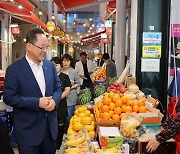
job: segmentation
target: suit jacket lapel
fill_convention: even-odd
[[[22,68],[21,66],[22,71],[26,77],[31,83],[40,94],[42,95],[40,88],[32,71],[25,57],[24,57],[21,62],[22,66],[21,64]]]
[[[48,83],[49,79],[48,81],[49,74],[50,68],[49,70],[47,63],[46,65],[46,61],[43,61],[43,70],[45,82],[46,87],[45,92],[45,96],[47,94],[48,86],[49,85]]]

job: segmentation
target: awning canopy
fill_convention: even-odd
[[[46,29],[46,26],[43,21],[38,18],[34,13],[29,10],[22,8],[23,9],[19,9],[17,5],[13,5],[12,3],[8,3],[0,2],[0,10],[5,11],[3,12],[7,12],[11,14],[16,17],[21,18],[19,19],[26,20],[28,22],[36,24],[40,26],[44,29]]]
[[[100,42],[101,38],[101,34],[107,32],[105,31],[105,30],[98,33],[92,35],[86,36],[88,37],[83,37],[81,40],[81,42],[87,45],[89,44],[93,44],[99,42]]]
[[[20,4],[25,8],[31,11],[32,13],[34,10],[35,6],[31,4],[31,3],[26,0],[15,0],[16,2]]]
[[[14,15],[21,16],[31,16],[30,11],[26,9],[22,8],[23,9],[19,9],[17,5],[13,5],[9,3],[0,2],[0,10],[4,10],[2,11],[7,12]]]
[[[96,5],[100,3],[103,3],[108,2],[113,0],[54,0],[54,1],[63,15],[64,14],[66,13],[64,12],[75,8],[82,7],[86,7],[90,5]]]

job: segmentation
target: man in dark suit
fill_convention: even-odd
[[[25,56],[21,59],[14,63],[9,66],[6,72],[3,95],[4,102],[14,108],[14,118],[15,136],[19,151],[20,154],[54,154],[56,150],[56,139],[58,134],[57,115],[55,107],[60,102],[61,94],[61,85],[58,77],[53,63],[45,59],[46,53],[48,49],[48,40],[43,31],[38,28],[29,31],[26,36],[26,48],[27,52]]]
[[[97,66],[101,67],[104,63],[103,59],[102,58],[102,54],[100,53],[99,52],[97,62]]]

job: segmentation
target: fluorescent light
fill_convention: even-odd
[[[14,23],[15,24],[10,24],[10,26],[11,28],[18,27],[18,24]]]

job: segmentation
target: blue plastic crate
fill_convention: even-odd
[[[156,131],[160,129],[161,125],[161,123],[157,124],[141,124],[142,127],[146,127],[148,129],[156,130]]]

